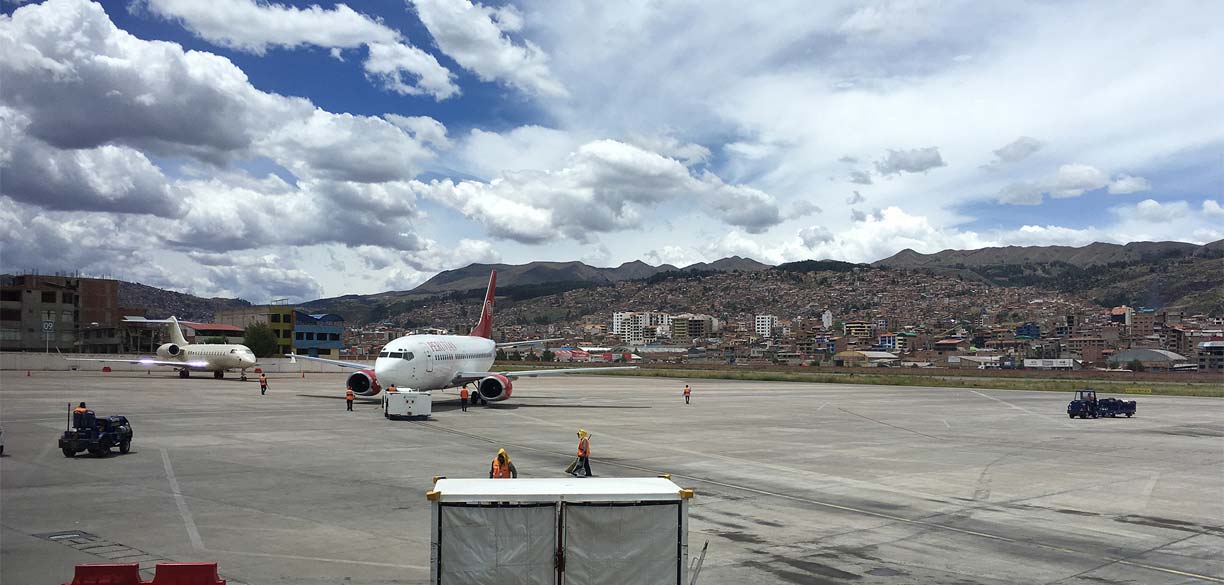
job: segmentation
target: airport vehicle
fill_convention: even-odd
[[[690,585],[688,514],[693,491],[682,488],[665,477],[641,478],[599,478],[439,479],[427,494],[431,510],[430,583],[638,583]]]
[[[129,421],[123,416],[114,415],[106,417],[97,417],[91,409],[84,412],[75,412],[71,415],[69,426],[60,437],[58,444],[65,457],[74,457],[78,452],[87,451],[96,457],[105,457],[113,447],[119,447],[120,453],[127,454],[130,450],[133,432]]]
[[[4,428],[0,427],[0,455],[3,455],[4,449],[4,436],[3,429]]]
[[[142,317],[125,317],[124,322],[151,323],[165,323],[170,325],[169,331],[172,342],[161,345],[156,351],[156,357],[141,357],[129,359],[89,358],[64,358],[70,361],[80,361],[125,363],[149,366],[165,366],[177,369],[181,378],[188,378],[191,371],[211,371],[215,379],[222,379],[226,370],[240,369],[240,379],[246,381],[246,369],[258,366],[255,355],[247,346],[239,344],[190,344],[186,341],[176,318],[172,316],[168,319],[146,319]]]
[[[468,335],[407,335],[389,342],[381,350],[372,370],[369,365],[307,356],[287,355],[291,360],[302,359],[357,369],[345,382],[359,396],[377,396],[383,384],[421,391],[437,390],[474,384],[476,391],[472,393],[472,404],[502,401],[511,397],[513,380],[519,378],[615,370],[637,369],[636,366],[554,369],[496,372],[490,370],[496,356],[497,348],[541,343],[552,339],[497,343],[491,339],[496,272],[492,270],[479,321]]]
[[[1095,390],[1090,389],[1076,390],[1076,397],[1068,404],[1067,411],[1069,418],[1085,418],[1116,417],[1120,415],[1131,417],[1136,413],[1137,407],[1136,401],[1129,401],[1113,398],[1098,399]]]
[[[389,392],[383,393],[383,402],[384,416],[389,419],[401,417],[421,417],[428,418],[432,412],[432,394],[428,392],[408,391]]]

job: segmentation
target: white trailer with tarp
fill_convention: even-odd
[[[431,582],[436,585],[688,585],[688,503],[694,493],[663,477],[643,478],[439,479],[428,495],[432,511]]]

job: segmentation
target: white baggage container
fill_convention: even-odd
[[[539,479],[439,479],[428,495],[432,512],[431,585],[686,585],[688,581],[688,501],[694,493],[664,478],[543,478]]]
[[[383,392],[384,417],[388,418],[401,417],[430,417],[432,409],[432,397],[430,392],[406,391],[399,391],[395,392]]]

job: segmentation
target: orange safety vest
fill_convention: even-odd
[[[393,385],[387,389],[388,394],[389,393],[397,392],[397,388]]]
[[[354,392],[349,388],[350,389],[346,389],[346,400],[352,402],[354,399]]]
[[[508,465],[502,466],[497,458],[494,458],[492,465],[492,478],[511,478],[509,467]]]
[[[577,456],[582,457],[588,457],[590,449],[589,444],[589,438],[581,438],[578,445]]]
[[[267,379],[266,375],[261,374],[259,378],[260,383],[264,385],[266,385],[267,381]]]
[[[469,393],[466,387],[461,389],[460,396],[461,399],[465,400],[469,398]]]
[[[687,386],[683,389],[683,394],[685,397],[689,397],[691,392],[689,387]]]
[[[88,411],[86,410],[88,409],[80,407],[76,407],[73,412],[75,414],[82,414]]]

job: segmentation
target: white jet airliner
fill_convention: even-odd
[[[517,378],[614,370],[636,369],[637,366],[580,368],[500,372],[490,371],[498,347],[533,344],[548,340],[496,343],[491,339],[496,271],[492,271],[480,318],[469,335],[412,335],[400,337],[386,344],[381,350],[371,371],[369,365],[305,356],[286,356],[359,369],[347,379],[347,385],[359,396],[376,396],[384,385],[415,390],[431,390],[475,384],[474,401],[485,402],[503,401],[511,397],[513,380]]]
[[[241,379],[246,380],[246,369],[256,366],[256,356],[247,346],[239,344],[191,344],[187,343],[175,317],[162,320],[153,320],[140,317],[125,317],[124,322],[159,323],[170,323],[171,343],[162,344],[156,351],[157,359],[150,357],[142,357],[127,359],[64,358],[71,361],[114,362],[153,366],[166,366],[178,369],[180,378],[187,378],[192,370],[213,372],[214,378],[222,379],[226,370],[237,369],[241,371]]]

